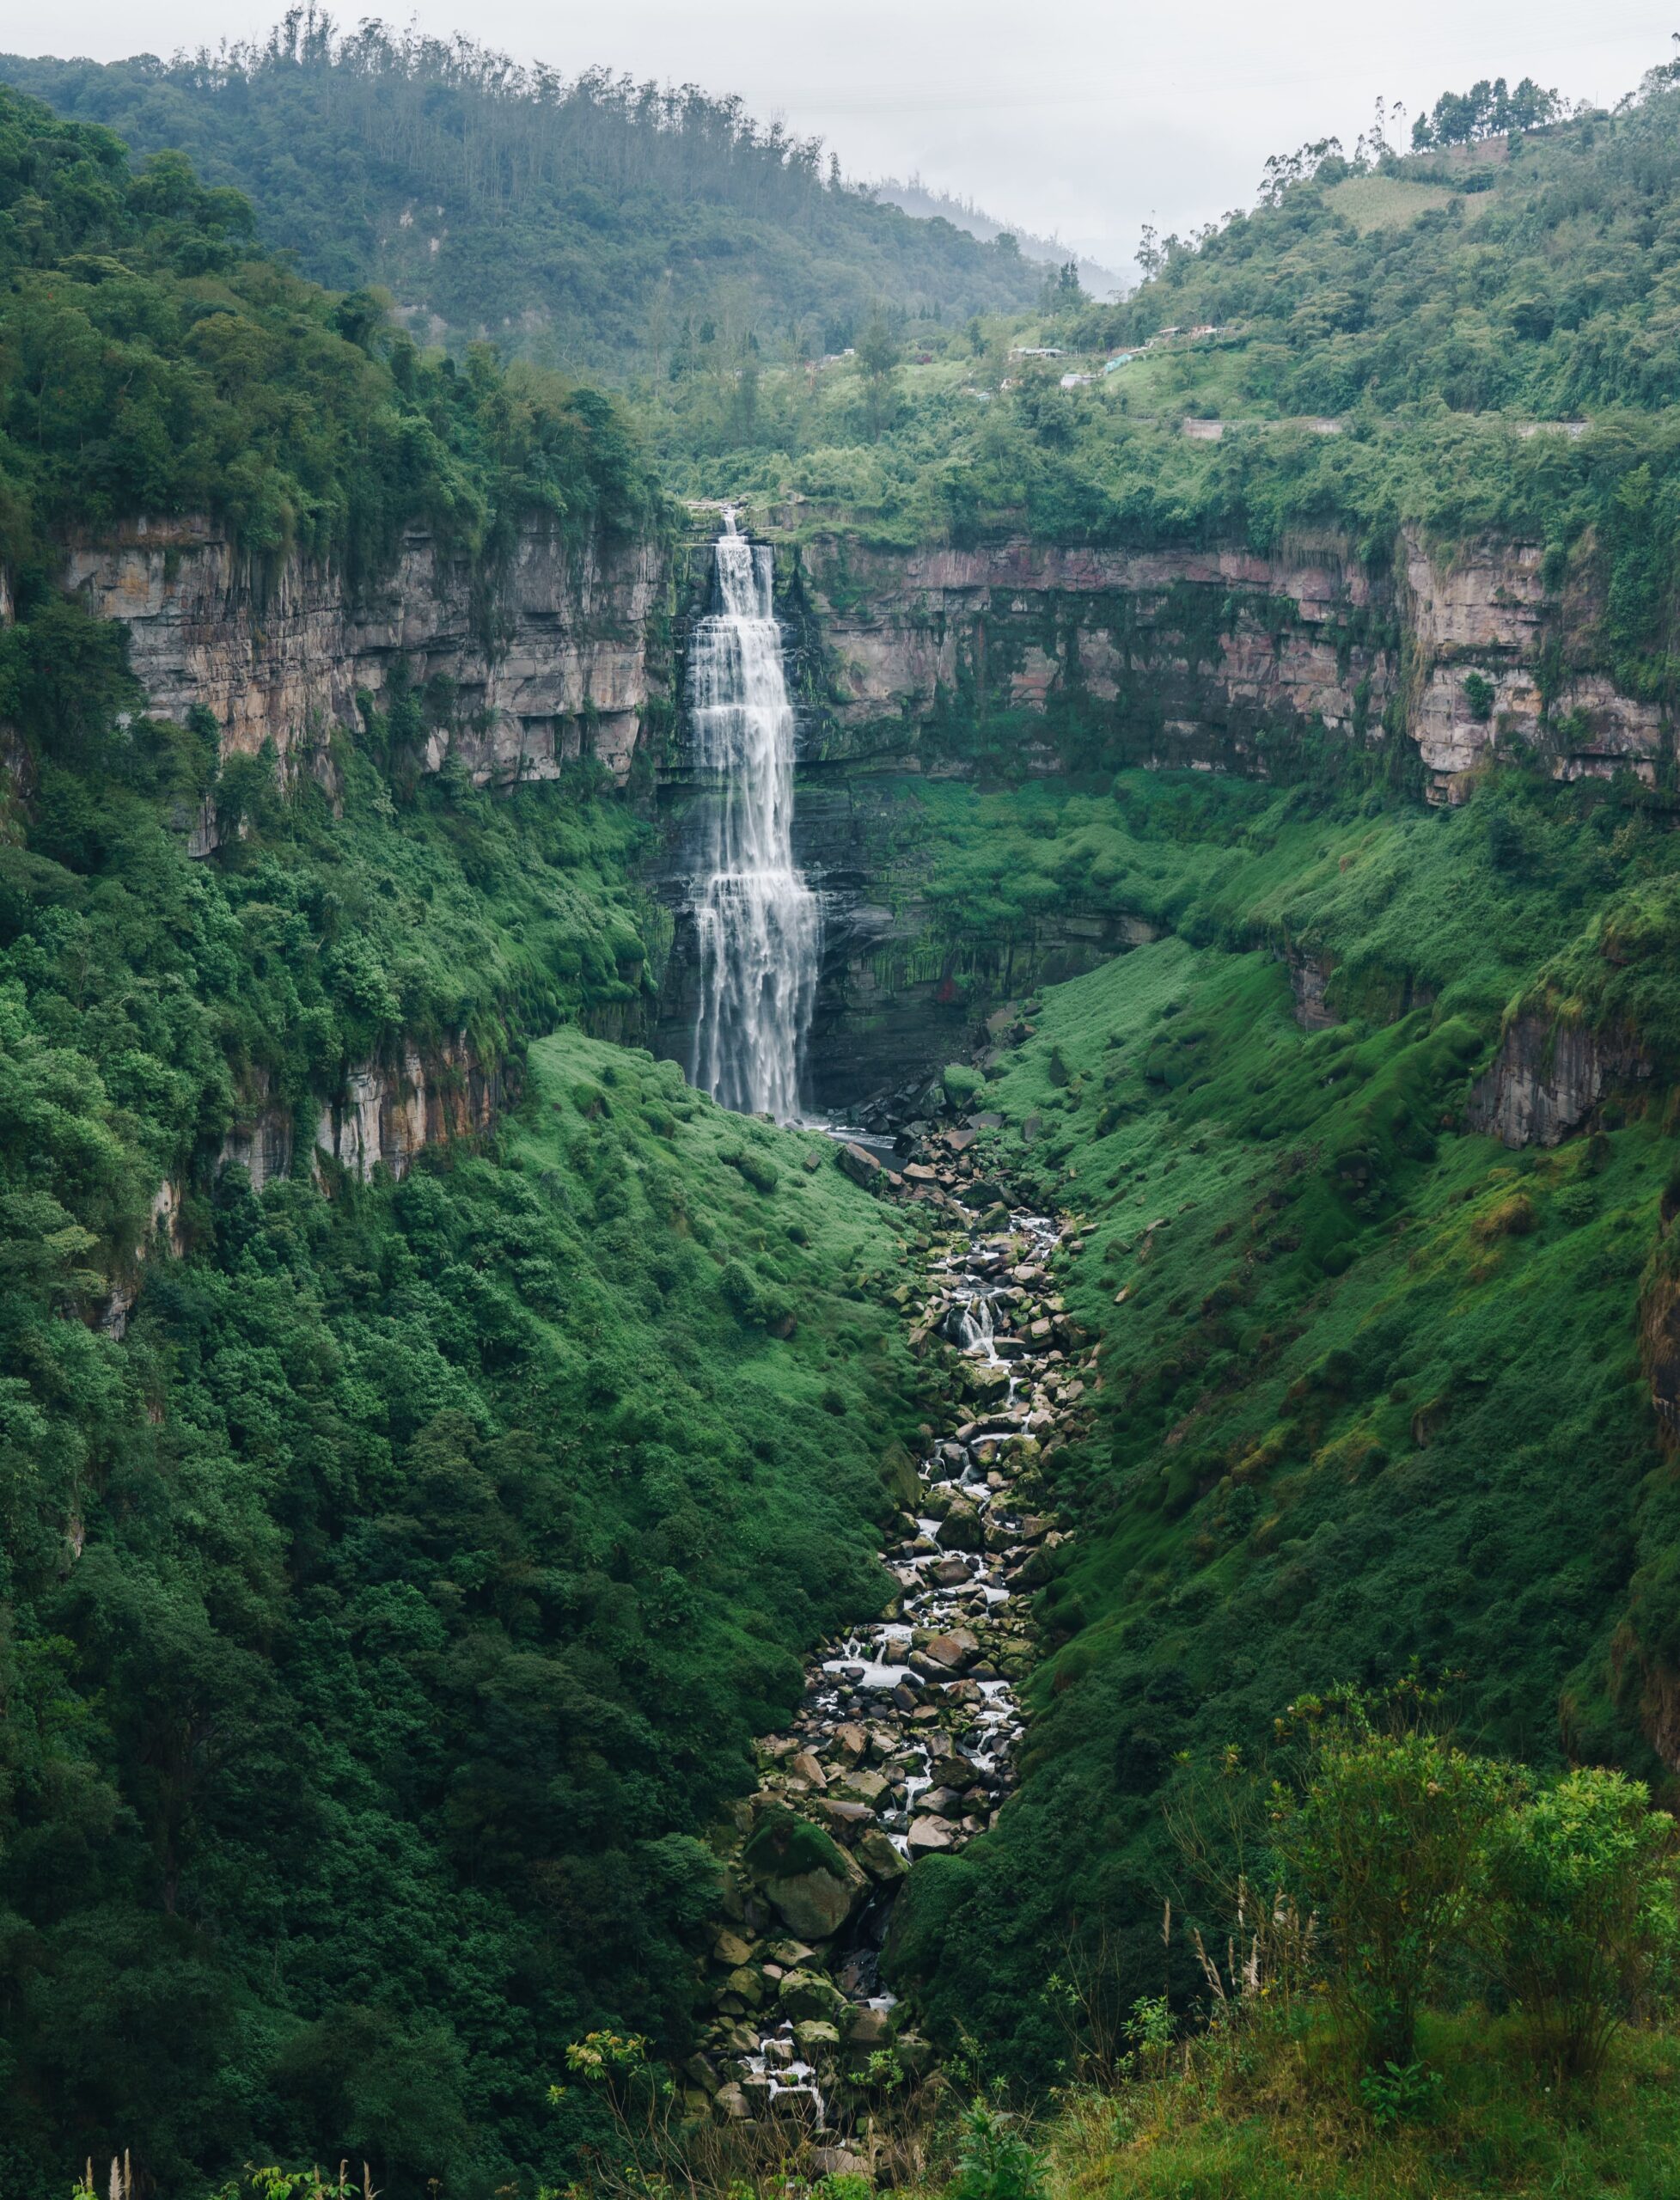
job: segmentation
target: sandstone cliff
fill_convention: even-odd
[[[1538,751],[1557,776],[1608,775],[1624,764],[1651,782],[1667,736],[1657,706],[1619,694],[1591,660],[1598,608],[1589,588],[1549,590],[1539,547],[1488,541],[1441,558],[1408,530],[1386,566],[1362,564],[1347,541],[1331,535],[1262,556],[1242,548],[1141,551],[1008,541],[973,547],[878,548],[842,535],[786,535],[779,559],[790,620],[813,664],[805,747],[814,761],[913,755],[921,769],[941,765],[941,722],[1015,716],[1017,756],[1052,771],[1084,746],[1112,760],[1270,773],[1280,755],[1304,741],[1411,745],[1433,801],[1457,799],[1473,770],[1496,749]],[[1018,723],[1042,718],[1042,742]]]
[[[223,750],[254,753],[270,740],[283,760],[318,749],[336,726],[356,725],[357,690],[379,699],[400,660],[418,685],[441,677],[455,691],[451,727],[430,735],[425,763],[436,770],[452,746],[480,784],[553,777],[565,761],[592,754],[623,784],[650,710],[663,701],[666,682],[658,632],[666,578],[663,550],[651,541],[591,536],[578,543],[535,526],[522,535],[497,594],[493,647],[480,630],[471,561],[411,529],[389,573],[356,591],[331,567],[290,558],[272,573],[252,565],[214,522],[138,519],[105,536],[69,546],[64,578],[97,614],[118,620],[129,630],[131,664],[157,713],[181,720],[194,705],[208,709],[220,727]]]

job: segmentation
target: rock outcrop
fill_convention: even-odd
[[[337,1094],[317,1103],[308,1126],[314,1159],[335,1164],[357,1181],[367,1182],[381,1164],[400,1179],[424,1147],[487,1130],[506,1097],[504,1072],[483,1067],[463,1036],[426,1054],[409,1045],[394,1063],[366,1062],[349,1069]],[[268,1079],[260,1071],[253,1079],[238,1123],[224,1135],[216,1158],[215,1174],[233,1164],[247,1170],[254,1191],[289,1172],[300,1129],[290,1109],[271,1100]]]
[[[1659,706],[1620,694],[1593,657],[1599,606],[1589,584],[1550,588],[1539,545],[1484,540],[1439,555],[1408,529],[1384,564],[1362,564],[1349,541],[1334,535],[1292,542],[1264,557],[1241,547],[1141,551],[1010,540],[972,547],[882,548],[834,534],[791,539],[780,553],[790,615],[812,667],[805,748],[813,761],[893,756],[926,770],[962,767],[949,730],[1000,724],[1016,764],[1053,772],[1096,748],[1109,761],[1269,773],[1302,741],[1413,744],[1433,801],[1459,800],[1477,766],[1498,749],[1537,752],[1558,777],[1607,776],[1626,767],[1650,782],[1668,736]]]
[[[1466,1117],[1471,1129],[1492,1133],[1508,1146],[1552,1146],[1585,1119],[1611,1086],[1650,1077],[1653,1065],[1631,1036],[1614,1037],[1577,1024],[1520,1014],[1506,1025],[1495,1060],[1473,1086]]]
[[[216,718],[224,752],[255,753],[270,741],[283,761],[318,751],[336,727],[357,725],[358,690],[379,700],[400,662],[415,685],[449,698],[448,720],[428,729],[424,763],[435,770],[453,749],[480,784],[553,777],[566,761],[591,754],[623,783],[650,710],[663,699],[665,679],[657,632],[666,581],[663,553],[651,541],[593,535],[577,541],[537,527],[522,534],[487,613],[471,561],[418,529],[406,534],[390,571],[356,590],[332,566],[290,557],[272,571],[245,559],[216,522],[138,519],[94,541],[74,541],[66,551],[65,581],[94,611],[128,628],[131,664],[156,712],[181,721],[196,705]]]

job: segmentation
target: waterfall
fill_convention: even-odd
[[[793,717],[786,690],[779,629],[773,614],[773,554],[739,535],[731,510],[714,547],[717,610],[697,624],[689,650],[688,712],[695,761],[717,782],[708,797],[693,900],[699,967],[699,999],[690,1069],[690,1081],[737,1112],[767,1114],[780,1122],[797,1119],[803,1045],[816,993],[821,932],[818,899],[793,865],[791,834],[793,796]]]

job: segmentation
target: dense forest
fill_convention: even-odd
[[[522,2166],[563,2160],[565,2124],[544,2103],[565,2041],[604,2017],[681,2036],[685,1946],[712,1898],[705,1826],[744,1777],[744,1744],[800,1689],[800,1647],[867,1589],[877,1474],[908,1378],[895,1331],[846,1280],[893,1240],[861,1193],[775,1165],[786,1134],[735,1124],[649,1056],[578,1035],[637,1001],[659,915],[626,878],[641,828],[583,767],[570,784],[503,800],[413,771],[423,698],[403,694],[334,738],[329,768],[278,783],[272,757],[218,756],[215,725],[150,719],[117,636],[56,590],[46,531],[137,509],[220,508],[257,565],[291,544],[357,568],[417,515],[493,559],[496,529],[532,510],[560,525],[645,523],[657,500],[613,408],[473,363],[424,362],[360,300],[318,292],[252,245],[248,210],[166,156],[136,171],[114,138],[4,95],[6,622],[0,637],[5,834],[0,841],[0,1189],[6,1251],[0,1320],[5,1635],[0,1662],[5,2069],[0,2175],[18,2191],[57,2189],[72,2157],[130,2148],[165,2191],[235,2169],[257,2148],[306,2160],[328,2130],[405,2177],[486,2191]],[[494,1150],[363,1188],[328,1161],[329,1201],[308,1170],[264,1189],[217,1156],[257,1091],[307,1113],[344,1073],[404,1046],[467,1052],[534,1109]],[[183,822],[208,805],[222,832],[213,856],[190,857]]]
[[[1680,1535],[1673,1450],[1680,1414],[1680,843],[1675,831],[1680,64],[1603,113],[1506,79],[1441,97],[1406,150],[1321,143],[1273,162],[1253,211],[1145,248],[1148,280],[1126,301],[871,199],[727,99],[520,70],[478,48],[294,13],[263,46],[211,59],[0,62],[0,2185],[116,2200],[627,2199],[903,2191],[924,2200],[1672,2194],[1680,2149]],[[842,1041],[907,1054],[873,1152],[721,1109],[645,1047],[671,979],[693,767],[675,704],[718,518],[682,498],[739,499],[775,573],[830,934],[820,984]],[[70,553],[118,543],[143,612],[178,606],[186,522],[225,559],[254,667],[330,602],[381,629],[382,674],[252,752],[203,704],[163,714],[134,635],[65,585]],[[636,755],[618,784],[591,751],[592,689],[542,774],[473,766],[498,706],[470,710],[382,588],[416,541],[469,577],[461,639],[497,671],[530,639],[642,651]],[[946,1570],[986,1641],[907,1625],[886,1729],[850,1634],[904,1612],[915,1566]],[[1210,681],[1264,681],[1297,651],[1321,700],[1228,714],[1180,770]],[[424,1076],[441,1119],[403,1146],[345,1146],[343,1115]],[[1468,768],[1425,773],[1417,718],[1432,679],[1479,733]],[[946,1318],[957,1254],[998,1281],[982,1340]],[[617,558],[648,579],[645,632],[587,598]],[[892,1018],[913,984],[968,1058],[942,1065]],[[1003,1688],[1025,1707],[1016,1783],[981,1745]],[[1416,608],[1422,567],[1463,626],[1518,631],[1480,656]],[[929,679],[866,714],[868,680],[898,647]],[[1009,1389],[1033,1354],[1060,1403],[1031,1427]],[[1005,1529],[1004,1441],[1038,1512]],[[538,539],[562,582],[533,606],[520,558]],[[1585,682],[1646,745],[1597,740]],[[1488,670],[1532,684],[1521,738]],[[1278,593],[1311,567],[1334,578],[1329,608]],[[1098,603],[1108,682],[1080,674]]]
[[[848,346],[876,309],[946,321],[1022,306],[1037,295],[1042,272],[1008,244],[983,245],[943,218],[915,219],[843,181],[820,144],[754,122],[739,101],[590,71],[575,81],[521,67],[464,38],[444,41],[367,21],[341,35],[324,12],[298,9],[260,47],[105,64],[0,57],[0,77],[46,101],[60,113],[109,125],[139,155],[178,148],[210,183],[235,186],[250,199],[264,241],[291,250],[307,276],[346,290],[378,284],[395,296],[403,321],[421,340],[487,339],[543,364],[660,377],[682,347],[799,358]]]

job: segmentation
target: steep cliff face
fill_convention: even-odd
[[[478,601],[472,564],[419,531],[407,534],[390,572],[356,591],[333,568],[290,558],[272,572],[254,567],[213,522],[138,520],[107,536],[69,546],[65,579],[96,614],[121,621],[129,631],[131,663],[157,713],[181,720],[195,705],[209,710],[221,730],[223,752],[256,753],[270,740],[283,760],[317,749],[335,726],[356,724],[357,691],[381,697],[399,661],[418,685],[441,678],[454,690],[450,724],[430,733],[425,762],[436,770],[453,747],[479,784],[553,777],[565,761],[592,754],[623,784],[648,716],[663,703],[667,683],[660,614],[667,578],[663,550],[653,541],[592,535],[579,542],[535,528],[522,535],[488,610]]]
[[[216,1158],[216,1173],[233,1163],[247,1169],[254,1190],[290,1170],[300,1131],[311,1136],[311,1159],[336,1164],[354,1179],[365,1182],[382,1164],[400,1179],[418,1152],[430,1146],[487,1129],[506,1097],[504,1073],[482,1066],[463,1036],[425,1054],[411,1044],[392,1062],[366,1062],[348,1069],[338,1093],[316,1103],[310,1121],[299,1125],[292,1110],[273,1100],[268,1079],[260,1073],[253,1081],[238,1122],[224,1136]]]
[[[1585,1120],[1611,1086],[1650,1078],[1653,1066],[1630,1034],[1612,1037],[1579,1025],[1523,1014],[1506,1025],[1495,1060],[1473,1088],[1468,1111],[1469,1128],[1494,1134],[1508,1146],[1552,1146]]]
[[[1539,546],[1484,541],[1442,558],[1407,531],[1386,565],[1361,564],[1348,541],[1331,535],[1262,557],[1241,548],[1141,552],[1010,541],[970,548],[879,549],[837,535],[807,539],[783,553],[789,614],[811,661],[807,752],[816,760],[913,755],[923,768],[950,760],[943,727],[1017,714],[1017,760],[1048,770],[1090,749],[1134,762],[1267,773],[1304,737],[1362,745],[1406,742],[1421,765],[1430,799],[1450,803],[1490,753],[1523,747],[1547,756],[1556,776],[1607,775],[1625,764],[1651,781],[1668,736],[1657,706],[1619,694],[1591,660],[1598,608],[1590,585],[1549,589]],[[1020,715],[1044,720],[1043,740],[1017,724]]]

